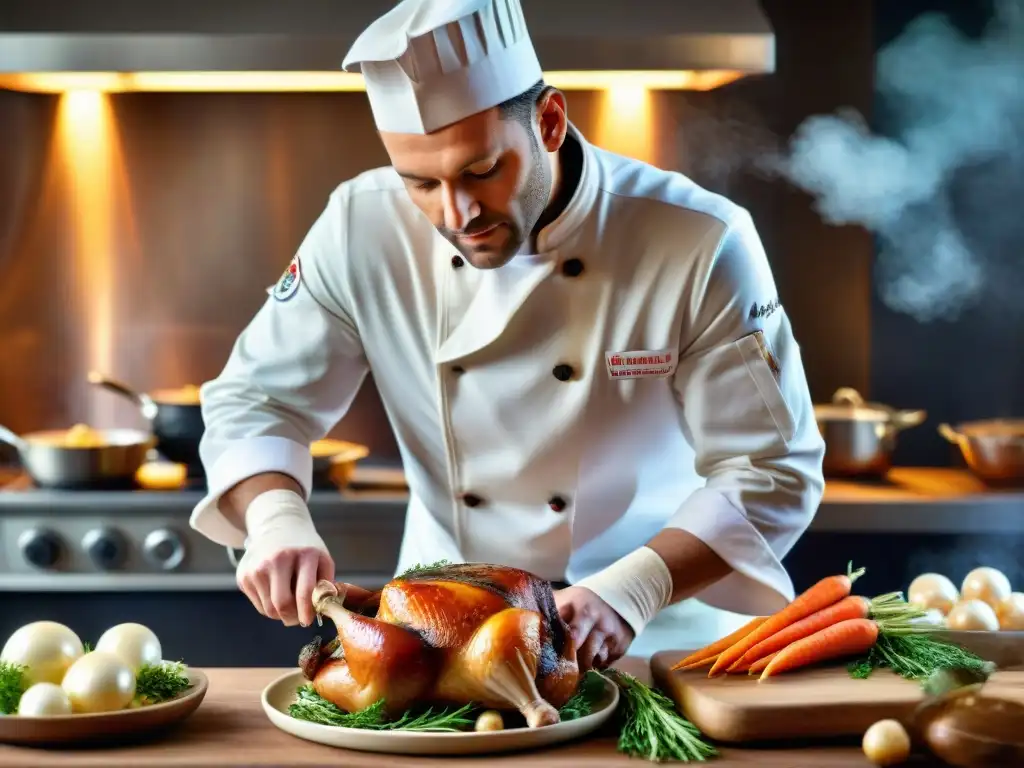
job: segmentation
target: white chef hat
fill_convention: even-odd
[[[355,40],[342,65],[345,70],[361,69],[376,125],[383,132],[426,134],[498,105],[525,92],[542,78],[542,70],[531,42],[519,0],[404,0],[373,23]]]

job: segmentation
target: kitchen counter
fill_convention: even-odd
[[[498,766],[535,766],[553,768],[580,765],[596,768],[607,766],[637,766],[649,764],[617,753],[614,736],[600,736],[552,749],[473,758],[421,758],[343,751],[297,739],[272,726],[261,709],[260,694],[264,687],[288,669],[206,669],[210,684],[206,698],[196,713],[173,731],[146,744],[113,749],[104,748],[47,750],[0,746],[0,768],[48,768],[75,767],[106,768],[166,767],[301,766],[380,768],[395,766]],[[755,749],[723,749],[721,758],[708,764],[725,768],[756,765],[763,768],[838,768],[869,766],[857,745]],[[644,679],[650,679],[645,661],[625,659],[617,666]]]
[[[891,470],[883,480],[875,481],[828,479],[822,503],[810,527],[811,531],[953,534],[1024,534],[1024,488],[998,489],[988,487],[969,472],[961,469],[899,467]]]

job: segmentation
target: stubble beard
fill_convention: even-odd
[[[519,223],[505,218],[500,222],[507,227],[508,234],[505,244],[497,250],[476,249],[463,245],[451,230],[444,230],[440,233],[474,266],[481,269],[494,269],[505,265],[515,257],[532,234],[547,205],[551,187],[551,170],[541,149],[539,139],[531,132],[531,170],[517,199],[517,207],[521,214]],[[498,221],[479,216],[480,221],[473,228],[480,229]]]

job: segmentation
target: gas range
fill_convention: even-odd
[[[129,592],[154,591],[201,592],[235,590],[235,569],[242,552],[214,544],[189,526],[190,513],[206,492],[202,480],[187,477],[183,466],[156,462],[142,467],[133,488],[71,491],[36,488],[22,473],[0,474],[0,592]],[[309,504],[318,528],[338,565],[337,579],[372,588],[386,582],[395,571],[408,496],[399,474],[392,470],[370,467],[358,470],[344,489],[328,479],[313,487]]]
[[[109,627],[125,621],[143,622],[160,636],[166,658],[183,659],[194,666],[286,666],[297,662],[297,652],[323,627],[289,627],[261,615],[235,585],[235,568],[240,553],[215,544],[189,527],[190,513],[204,495],[204,487],[186,479],[183,466],[153,463],[144,466],[133,489],[61,491],[38,489],[16,471],[0,472],[0,644],[22,624],[39,620],[59,621],[74,629],[83,639],[93,642]],[[361,464],[345,488],[323,482],[312,490],[309,507],[336,563],[335,579],[374,589],[388,581],[396,570],[408,496],[400,470]]]

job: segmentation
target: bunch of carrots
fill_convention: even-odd
[[[851,562],[846,573],[826,577],[807,590],[773,616],[755,618],[735,632],[681,660],[671,669],[676,670],[698,669],[710,665],[709,677],[746,672],[750,675],[758,674],[764,680],[780,673],[826,661],[867,652],[876,644],[881,634],[903,635],[927,632],[930,628],[911,622],[925,613],[906,603],[898,591],[870,599],[851,594],[853,585],[866,569],[853,570]]]

